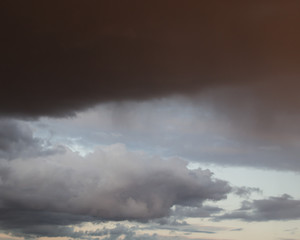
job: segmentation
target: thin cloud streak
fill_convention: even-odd
[[[283,196],[277,197],[270,197],[266,199],[255,200],[251,201],[243,201],[241,208],[231,213],[227,213],[223,215],[216,217],[217,220],[232,219],[239,219],[250,222],[255,221],[283,221],[300,219],[300,200],[296,199],[286,194],[281,195]]]

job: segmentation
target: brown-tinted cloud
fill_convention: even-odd
[[[188,94],[201,91],[206,88],[236,85],[247,86],[257,82],[266,81],[264,90],[252,93],[250,100],[256,99],[260,104],[275,102],[279,110],[298,102],[296,91],[299,70],[300,54],[299,1],[134,1],[63,1],[1,1],[1,67],[0,114],[7,115],[33,117],[44,115],[53,116],[65,116],[100,102],[129,99],[138,100],[174,94]],[[289,86],[285,85],[287,78]]]

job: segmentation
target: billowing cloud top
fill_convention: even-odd
[[[190,170],[186,168],[187,162],[180,159],[173,159],[165,160],[158,157],[152,157],[142,152],[129,152],[123,144],[116,144],[110,146],[100,147],[93,153],[84,157],[70,151],[60,155],[44,156],[26,160],[16,159],[9,161],[0,158],[0,227],[14,232],[19,231],[25,233],[32,230],[32,226],[45,227],[52,225],[66,225],[94,220],[134,220],[141,221],[168,216],[171,212],[171,208],[173,205],[201,208],[203,202],[207,200],[218,201],[224,199],[232,190],[228,182],[214,178],[209,170]],[[204,208],[203,212],[211,210]]]

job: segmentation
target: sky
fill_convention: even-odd
[[[300,126],[299,68],[300,58],[300,1],[263,0],[193,1],[166,0],[136,1],[86,1],[72,0],[18,1],[2,0],[0,4],[0,87],[0,240],[77,240],[241,240],[263,239],[268,240],[300,240]]]

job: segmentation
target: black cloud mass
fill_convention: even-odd
[[[7,1],[0,2],[1,46],[1,73],[0,114],[20,117],[61,116],[71,115],[80,110],[102,102],[131,99],[136,100],[176,94],[186,94],[200,92],[204,89],[226,86],[247,86],[257,84],[259,89],[253,88],[249,99],[241,101],[260,102],[255,106],[267,105],[280,110],[289,106],[290,111],[295,111],[299,108],[297,95],[294,90],[298,85],[296,79],[299,74],[300,51],[299,47],[300,33],[298,25],[300,18],[299,9],[300,3],[296,1],[173,1],[77,1]],[[237,102],[227,95],[229,103]]]

